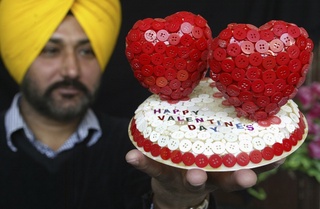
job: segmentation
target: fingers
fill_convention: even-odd
[[[144,155],[139,151],[134,149],[134,150],[129,151],[126,156],[126,161],[137,169],[143,172],[144,172],[150,176],[156,178],[160,178],[161,174],[163,174],[165,169],[165,167],[163,166],[161,166],[161,164],[155,161],[150,159]]]

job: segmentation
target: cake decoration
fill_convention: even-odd
[[[147,18],[136,22],[126,37],[126,55],[135,76],[141,84],[153,93],[136,110],[129,127],[129,136],[134,145],[147,156],[159,162],[172,166],[185,169],[198,168],[208,171],[228,171],[262,166],[284,158],[296,150],[303,143],[308,131],[305,118],[298,106],[292,99],[304,81],[312,58],[313,43],[304,29],[293,24],[282,21],[271,21],[258,28],[249,24],[230,24],[217,37],[212,38],[211,30],[204,18],[183,10],[165,18]]]

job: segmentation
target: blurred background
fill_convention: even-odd
[[[271,20],[282,20],[294,23],[301,27],[304,27],[308,32],[315,45],[314,54],[315,58],[307,82],[320,81],[319,50],[320,26],[320,0],[223,0],[219,1],[215,0],[121,0],[122,8],[122,26],[116,49],[104,74],[101,89],[98,100],[94,108],[109,114],[119,116],[131,118],[137,106],[147,98],[151,93],[142,87],[134,77],[124,53],[125,49],[125,38],[128,32],[137,20],[149,17],[154,18],[167,16],[179,11],[189,11],[202,16],[207,19],[212,31],[214,37],[230,23],[248,23],[259,26]],[[230,193],[217,192],[217,201],[222,209],[230,208],[277,209],[301,209],[313,209],[320,208],[319,203],[319,183],[313,178],[309,178],[299,173],[285,172],[280,173],[269,178],[260,185],[267,194],[266,198],[257,198],[245,191]],[[18,87],[9,75],[0,61],[0,110],[6,109],[10,104],[12,98],[18,90]]]

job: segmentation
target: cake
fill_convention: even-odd
[[[305,30],[291,23],[273,20],[258,28],[249,24],[230,24],[216,37],[212,39],[211,30],[204,18],[189,12],[182,11],[164,18],[138,20],[128,34],[126,41],[126,55],[138,81],[153,93],[136,110],[129,127],[129,135],[133,144],[148,157],[167,165],[185,169],[198,168],[208,171],[229,171],[263,166],[284,158],[294,152],[303,143],[308,131],[306,120],[293,99],[298,89],[303,83],[311,61],[313,44]]]

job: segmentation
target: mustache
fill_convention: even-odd
[[[77,80],[73,79],[66,79],[59,82],[57,82],[48,87],[47,91],[46,91],[45,95],[50,95],[52,91],[53,91],[58,88],[63,87],[72,87],[78,89],[80,91],[81,91],[87,95],[89,94],[89,91],[86,86]]]

